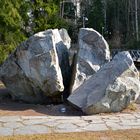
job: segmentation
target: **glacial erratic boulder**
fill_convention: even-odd
[[[61,92],[65,91],[64,90],[63,75],[66,82],[66,75],[69,71],[69,59],[68,55],[67,48],[62,39],[60,36],[58,28],[53,30],[49,30],[37,33],[31,37],[26,41],[20,44],[16,49],[9,57],[0,68],[0,78],[10,92],[11,96],[15,99],[26,101],[32,103],[42,103],[45,99],[45,103],[50,102],[50,97],[56,96],[57,95],[61,95]],[[65,63],[65,70],[62,66],[62,63]]]
[[[96,31],[91,28],[81,28],[80,30],[79,37],[78,52],[75,58],[74,63],[73,71],[72,75],[72,79],[71,94],[91,76],[97,72],[100,68],[101,66],[110,61],[110,53],[108,44],[105,40],[103,36],[101,35]]]
[[[121,52],[116,55],[111,62],[109,62],[100,68],[100,70],[79,87],[74,92],[68,99],[69,102],[80,109],[87,114],[92,114],[108,112],[117,112],[122,110],[126,108],[130,103],[135,102],[138,97],[140,93],[140,87],[139,74],[137,70],[129,53],[130,52]]]

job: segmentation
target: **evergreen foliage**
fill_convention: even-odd
[[[35,1],[31,3],[32,9],[33,20],[32,21],[34,25],[33,26],[33,31],[36,32],[43,30],[49,29],[50,28],[56,28],[65,27],[66,25],[66,21],[65,23],[64,19],[60,18],[59,15],[59,1],[57,0],[53,1],[55,0],[33,0]]]
[[[0,10],[1,8],[0,17],[0,64],[6,59],[9,53],[21,42],[31,35],[37,32],[51,28],[59,28],[63,27],[68,28],[69,24],[66,23],[63,19],[59,17],[59,4],[60,0],[0,0]]]
[[[0,17],[0,63],[2,63],[2,61],[6,59],[7,55],[11,52],[18,43],[26,39],[24,28],[26,20],[25,19],[27,18],[26,14],[27,14],[28,4],[23,1],[17,0],[1,0],[0,3],[0,10],[1,8]]]
[[[64,28],[68,29],[72,39],[76,42],[77,40],[77,35],[79,27],[82,27],[83,16],[88,17],[88,21],[86,23],[86,27],[91,27],[98,31],[105,36],[107,40],[114,49],[114,46],[123,47],[123,49],[140,49],[140,1],[137,0],[137,7],[138,20],[136,21],[136,9],[135,0],[81,0],[81,18],[77,20],[77,25],[71,22],[73,19],[67,20],[60,18],[60,2],[61,0],[0,0],[0,10],[1,8],[0,17],[0,64],[5,60],[8,55],[19,43],[23,41],[31,35],[37,32],[45,30],[51,28]],[[137,21],[139,28],[138,33],[136,30],[136,23]],[[139,35],[139,40],[138,42],[137,35]],[[65,7],[68,11],[67,7]]]

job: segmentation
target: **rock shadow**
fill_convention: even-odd
[[[53,104],[49,105],[33,104],[26,103],[21,101],[16,101],[12,100],[10,96],[8,94],[8,90],[4,88],[1,88],[0,91],[0,95],[6,95],[4,96],[0,96],[0,115],[4,116],[5,115],[11,116],[11,115],[34,116],[40,116],[44,115],[51,116],[78,116],[85,115],[82,112],[82,111],[76,109],[69,105],[65,103],[58,104],[54,105]]]

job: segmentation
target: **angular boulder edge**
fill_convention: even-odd
[[[118,112],[124,109],[131,103],[135,102],[140,94],[140,87],[139,74],[137,70],[129,53],[130,52],[122,52],[117,54],[111,62],[109,62],[100,68],[100,69],[97,73],[92,76],[83,84],[76,90],[75,90],[73,94],[69,96],[68,100],[75,108],[75,106],[83,111],[84,113],[92,115],[92,114],[110,112]]]

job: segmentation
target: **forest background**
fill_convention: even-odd
[[[77,16],[75,12],[77,8],[69,4],[65,5],[63,0],[0,0],[0,10],[1,8],[0,15],[0,65],[7,58],[8,54],[12,52],[18,44],[25,40],[30,36],[40,31],[46,30],[52,28],[52,29],[56,28],[60,29],[61,28],[65,28],[68,30],[69,34],[73,41],[74,44],[77,41],[79,28],[83,27],[83,21],[85,26],[93,28],[101,33],[105,37],[109,44],[111,49],[121,49],[125,50],[134,49],[139,49],[140,47],[140,1],[138,0],[80,0],[80,17]],[[63,16],[62,13],[62,6],[65,6],[65,9],[63,9]],[[85,16],[87,20],[85,20]]]

